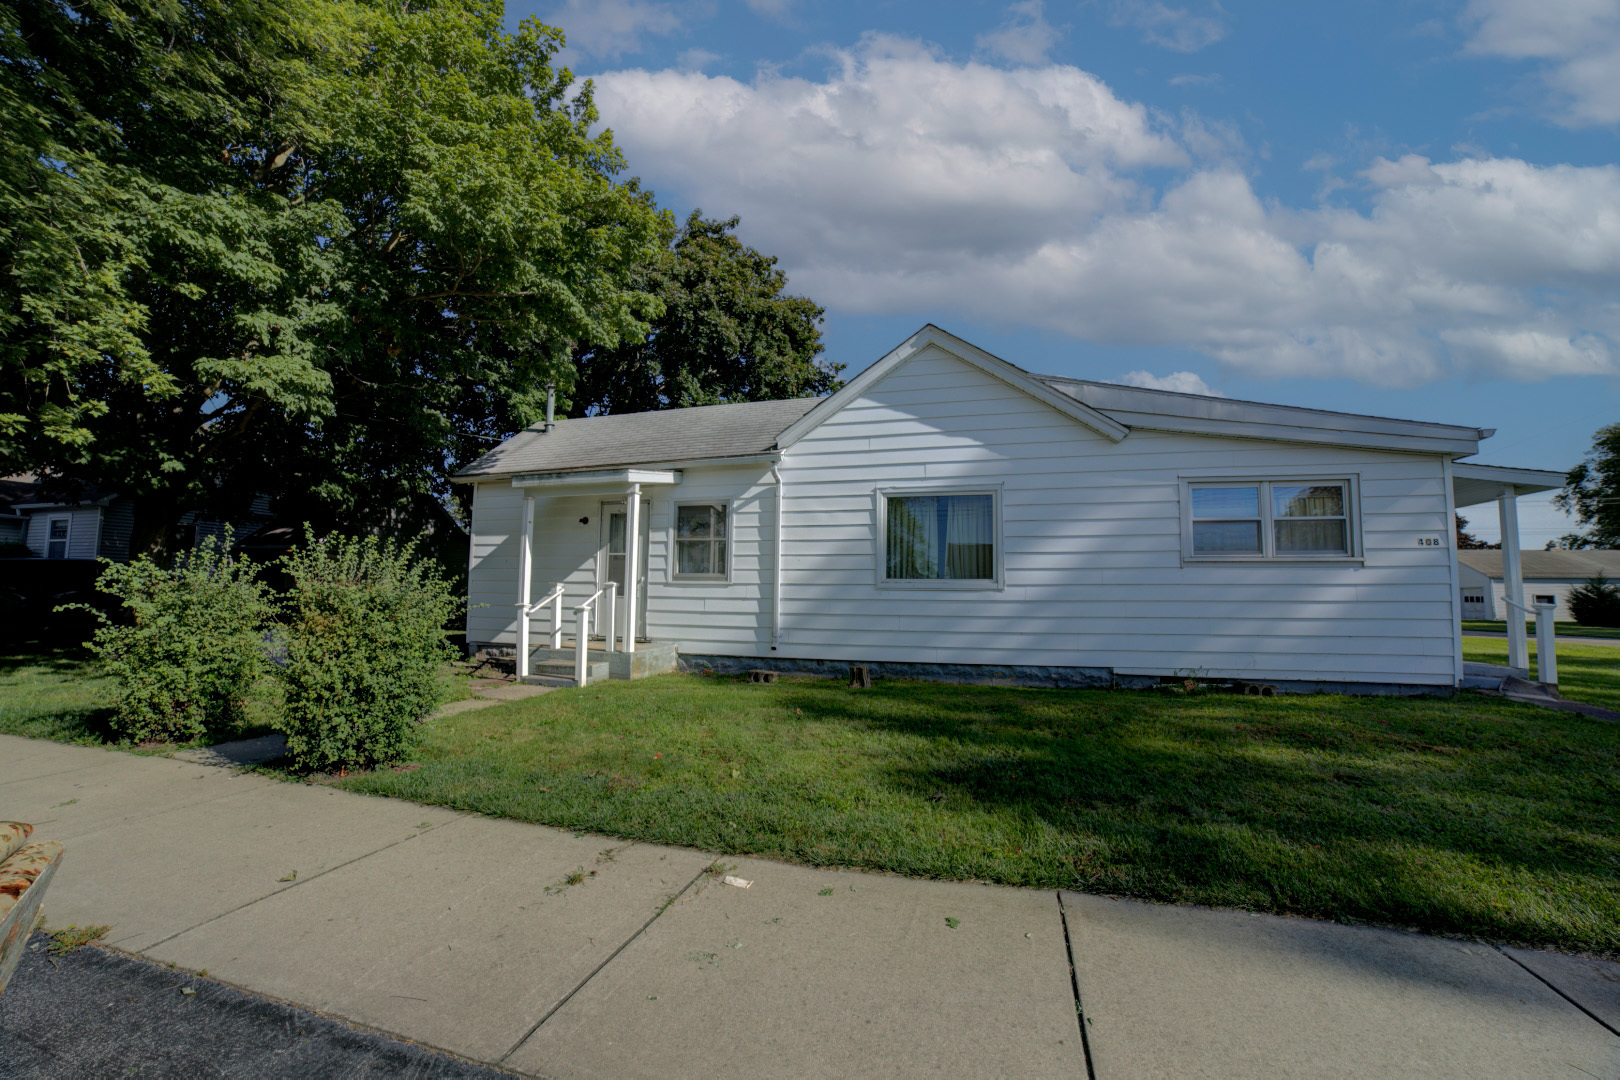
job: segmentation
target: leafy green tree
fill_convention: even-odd
[[[682,229],[668,229],[665,250],[645,267],[637,283],[664,303],[645,340],[624,339],[620,344],[590,341],[577,351],[578,380],[572,395],[572,414],[631,412],[727,402],[765,400],[826,394],[841,385],[838,375],[844,366],[818,359],[823,350],[819,327],[824,310],[805,297],[785,295],[786,275],[776,267],[777,260],[743,244],[734,234],[740,219],[710,220],[694,209]]]
[[[1564,489],[1552,499],[1553,504],[1568,513],[1573,513],[1584,531],[1565,535],[1558,542],[1563,548],[1620,548],[1620,423],[1601,427],[1595,434],[1586,458],[1568,472]]]
[[[136,550],[162,550],[174,521],[188,508],[232,514],[257,493],[277,495],[281,511],[330,527],[442,538],[453,535],[447,476],[497,438],[536,419],[547,380],[571,384],[571,350],[583,340],[608,348],[643,336],[660,306],[635,277],[658,254],[673,224],[634,183],[615,180],[624,163],[608,132],[596,134],[590,87],[552,65],[562,34],[531,20],[505,33],[500,6],[453,0],[407,5],[349,0],[19,0],[0,9],[0,466],[72,476],[137,496]]]

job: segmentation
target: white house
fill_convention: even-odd
[[[1557,620],[1574,621],[1567,604],[1571,590],[1599,575],[1620,584],[1620,551],[1607,550],[1549,551],[1525,551],[1520,555],[1523,589],[1528,605],[1553,604]],[[1506,578],[1502,551],[1493,549],[1461,550],[1458,556],[1463,619],[1505,620]]]
[[[1562,474],[1463,464],[1491,431],[1246,402],[1033,375],[929,325],[829,397],[563,420],[519,433],[457,475],[474,486],[468,639],[470,647],[511,651],[525,632],[536,664],[560,661],[554,645],[581,625],[573,609],[612,581],[617,595],[613,674],[637,674],[682,662],[728,670],[763,668],[835,671],[866,662],[878,673],[1070,685],[1140,685],[1172,676],[1248,680],[1287,688],[1436,690],[1461,681],[1460,587],[1452,517],[1456,507],[1498,501],[1511,560],[1517,555],[1515,497],[1560,486]],[[634,612],[635,636],[623,640],[626,612]],[[1521,624],[1516,666],[1525,666]]]

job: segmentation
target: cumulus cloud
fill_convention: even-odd
[[[1198,51],[1220,40],[1226,35],[1227,27],[1219,4],[1213,4],[1208,14],[1200,14],[1185,8],[1174,8],[1156,0],[1116,0],[1111,6],[1109,21],[1115,26],[1130,27],[1142,31],[1143,41],[1179,52],[1189,53]]]
[[[1261,201],[1241,169],[1197,151],[1191,128],[1121,98],[1097,77],[1064,64],[1007,69],[953,60],[913,41],[874,37],[836,55],[825,77],[791,78],[766,72],[747,82],[690,71],[622,71],[597,77],[597,102],[634,163],[694,204],[741,213],[748,241],[780,256],[796,288],[837,310],[877,314],[929,308],[1052,330],[1098,343],[1189,346],[1250,374],[1346,376],[1388,385],[1412,385],[1468,369],[1530,380],[1565,374],[1620,374],[1620,167],[1536,166],[1511,158],[1374,159],[1357,175],[1367,209],[1294,208]]]
[[[1016,64],[1035,64],[1047,62],[1047,53],[1062,39],[1062,32],[1045,21],[1043,0],[1022,0],[1009,6],[1007,19],[997,31],[978,36],[976,43],[979,49]]]
[[[676,5],[648,0],[567,0],[548,14],[545,21],[564,30],[569,47],[605,59],[640,51],[644,37],[650,35],[668,35],[681,30],[684,20]]]
[[[1173,372],[1164,376],[1157,376],[1143,370],[1127,372],[1119,378],[1119,382],[1129,386],[1214,397],[1226,396],[1209,387],[1198,373],[1187,371]]]
[[[1573,126],[1620,124],[1620,0],[1470,0],[1464,18],[1473,30],[1466,49],[1473,54],[1542,62],[1542,77],[1556,99],[1555,110],[1559,120]]]

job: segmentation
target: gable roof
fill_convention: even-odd
[[[1521,574],[1524,579],[1588,579],[1599,574],[1620,581],[1620,550],[1587,549],[1583,550],[1521,551]],[[1458,551],[1458,562],[1490,578],[1499,579],[1504,578],[1503,555],[1501,549],[1472,549]]]
[[[1478,443],[1493,434],[1495,430],[1280,405],[1050,376],[1036,376],[1040,381],[1131,428],[1387,449],[1424,451],[1462,455],[1478,453]]]
[[[536,427],[520,432],[454,475],[459,481],[506,474],[570,472],[613,467],[757,457],[773,450],[782,431],[825,399],[803,398],[771,401],[735,403],[646,412],[560,419],[550,433]]]
[[[1123,441],[1130,429],[1073,397],[1059,392],[1028,372],[930,323],[819,403],[808,413],[782,432],[777,445],[784,450],[807,435],[891,372],[929,347],[935,347],[1046,404],[1114,442]]]

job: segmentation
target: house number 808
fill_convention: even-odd
[[[1436,537],[1417,537],[1417,545],[1427,547],[1437,547],[1442,546],[1442,542],[1440,538]]]

